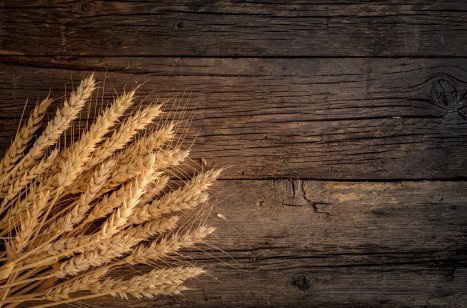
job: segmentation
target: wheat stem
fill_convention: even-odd
[[[0,289],[9,288],[20,285],[28,283],[46,279],[56,277],[56,274],[48,274],[50,275],[41,276],[28,279],[18,280],[12,283],[5,284],[1,286],[0,285]]]

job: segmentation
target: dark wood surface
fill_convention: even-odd
[[[2,44],[0,54],[33,55],[140,56],[214,56],[218,57],[247,56],[284,56],[358,56],[467,56],[465,30],[467,26],[465,1],[441,1],[437,2],[426,0],[400,1],[385,1],[381,4],[365,1],[302,1],[188,1],[1,1],[3,26],[1,30]]]
[[[214,208],[208,222],[219,229],[208,245],[190,252],[191,262],[205,265],[210,274],[190,283],[196,289],[178,297],[126,301],[107,297],[86,303],[101,307],[166,307],[359,306],[463,307],[467,301],[467,110],[464,94],[467,90],[467,1],[387,1],[375,4],[365,1],[256,2],[202,1],[2,1],[0,7],[0,147],[5,149],[15,132],[27,97],[31,102],[51,92],[57,96],[64,94],[64,86],[94,70],[105,82],[109,99],[113,89],[143,84],[138,93],[147,98],[190,97],[189,108],[194,108],[188,140],[198,134],[192,155],[195,160],[205,159],[209,166],[231,166],[212,191]]]

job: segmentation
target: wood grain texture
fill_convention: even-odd
[[[0,31],[1,54],[31,55],[120,56],[250,56],[254,57],[339,56],[467,56],[465,46],[467,42],[466,36],[465,1],[389,1],[382,3],[370,3],[366,1],[308,2],[260,1],[251,2],[217,1],[10,1],[0,3],[0,17],[2,24]]]
[[[71,60],[8,58],[0,68],[0,115],[4,127],[0,137],[0,145],[4,148],[16,130],[26,97],[35,98],[46,95],[50,90],[58,96],[63,94],[64,81],[81,77],[94,69],[107,71],[98,75],[102,78],[106,77],[107,99],[111,99],[114,90],[146,83],[139,89],[140,96],[153,98],[179,96],[185,91],[192,92],[189,108],[196,106],[188,139],[198,134],[193,150],[194,159],[204,158],[211,163],[223,166],[232,165],[223,178],[252,179],[265,178],[360,179],[442,179],[465,178],[467,174],[467,109],[464,95],[467,81],[467,65],[464,59],[209,59],[155,58],[91,58]],[[82,70],[72,74],[66,69]],[[48,64],[56,68],[45,68]]]
[[[467,278],[466,262],[467,218],[467,183],[453,182],[426,182],[368,183],[288,180],[262,181],[222,181],[213,188],[215,207],[207,223],[217,227],[216,236],[209,240],[210,246],[201,246],[198,250],[190,251],[190,257],[181,260],[203,264],[209,271],[209,275],[192,282],[190,286],[197,288],[184,296],[141,301],[133,300],[129,301],[107,298],[96,299],[88,303],[100,307],[241,307],[339,306],[430,307],[442,306],[459,307],[467,300],[465,289]],[[114,275],[128,274],[132,270],[125,270]],[[219,212],[227,219],[218,218]]]
[[[14,136],[27,96],[32,102],[50,92],[62,96],[65,81],[75,81],[92,71],[106,78],[107,100],[113,95],[112,90],[144,84],[138,91],[147,100],[179,96],[186,90],[185,100],[167,104],[167,110],[186,105],[188,113],[174,112],[176,117],[194,114],[187,137],[188,143],[198,134],[192,153],[195,160],[204,159],[210,165],[231,166],[212,190],[214,209],[207,222],[219,228],[209,244],[179,260],[204,265],[210,274],[190,283],[196,289],[180,297],[128,301],[107,297],[85,302],[98,307],[460,307],[467,303],[467,159],[466,56],[467,5],[465,1],[318,1],[44,1],[0,1],[0,153]],[[113,274],[119,278],[133,271],[129,269]]]

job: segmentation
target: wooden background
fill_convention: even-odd
[[[213,189],[215,208],[208,222],[219,229],[211,247],[193,251],[191,262],[204,264],[211,274],[191,283],[196,289],[180,297],[125,301],[108,297],[86,302],[98,307],[157,307],[162,306],[201,307],[397,306],[462,307],[467,301],[467,111],[464,93],[467,89],[467,1],[458,1],[326,1],[72,1],[17,1],[1,1],[0,5],[0,147],[4,149],[14,134],[27,96],[31,101],[48,93],[63,94],[65,81],[76,81],[93,70],[106,79],[107,90],[145,83],[139,94],[163,98],[191,91],[191,101],[197,104],[190,133],[200,132],[192,151],[195,159],[204,158],[209,165],[232,166]],[[227,220],[218,218],[220,212]]]

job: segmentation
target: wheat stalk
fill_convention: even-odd
[[[209,170],[198,174],[178,189],[171,189],[173,171],[182,167],[190,152],[171,143],[176,137],[175,124],[171,122],[158,124],[154,130],[146,131],[163,112],[160,105],[155,104],[140,108],[123,118],[135,99],[135,90],[124,93],[113,100],[79,136],[64,146],[58,142],[69,130],[95,89],[94,75],[90,75],[72,92],[36,140],[32,141],[52,100],[48,97],[37,104],[26,122],[19,130],[0,163],[0,236],[5,237],[3,249],[0,253],[0,307],[7,304],[13,307],[24,302],[52,301],[37,307],[47,307],[107,295],[126,297],[151,297],[161,294],[177,294],[186,289],[184,281],[202,274],[203,270],[197,267],[167,267],[162,263],[152,271],[126,279],[112,278],[118,268],[136,264],[154,264],[184,247],[192,247],[206,238],[215,229],[202,226],[184,232],[179,217],[170,214],[192,209],[208,199],[207,190],[219,175],[220,170]],[[193,225],[197,216],[193,216],[189,225]]]

